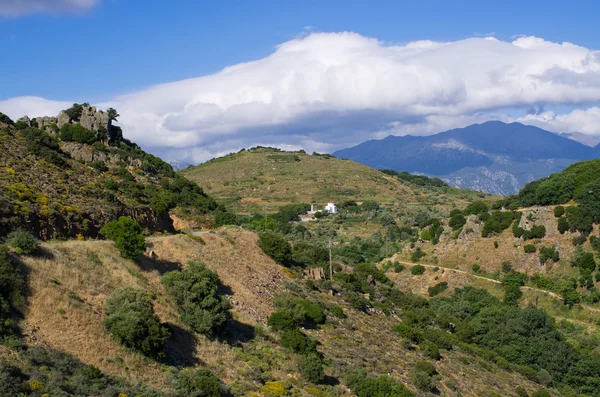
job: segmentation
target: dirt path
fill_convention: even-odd
[[[442,268],[446,270],[467,275],[471,277],[487,281],[498,284],[501,284],[501,281],[482,276],[475,275],[471,273],[461,270],[438,265],[434,265],[421,263],[415,263],[397,260],[398,259],[392,259],[392,261],[398,262],[398,263],[412,267],[418,264],[428,268],[436,268],[434,267]],[[524,286],[520,288],[534,291],[536,292],[540,292],[558,299],[563,300],[561,296],[555,293],[550,291],[527,286]],[[585,308],[594,311],[600,311],[600,309],[598,309],[582,305]]]

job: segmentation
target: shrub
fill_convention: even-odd
[[[552,259],[552,261],[557,262],[560,260],[559,254],[555,247],[553,246],[551,247],[544,247],[540,248],[540,253],[539,257],[540,263],[545,264],[548,259]]]
[[[497,211],[493,211],[488,219],[484,222],[484,226],[482,230],[482,237],[487,237],[493,234],[497,234],[510,227],[513,222],[513,220],[517,217],[516,213],[510,212]]]
[[[36,253],[39,247],[39,241],[33,236],[29,233],[23,230],[18,230],[8,234],[6,241],[7,244],[15,249],[20,249],[24,254],[31,255]]]
[[[112,221],[108,223],[100,230],[100,234],[114,241],[116,246],[119,250],[124,258],[131,259],[135,261],[139,260],[139,256],[144,253],[146,249],[144,237],[140,225],[133,219],[129,217],[120,217],[119,220]]]
[[[425,341],[420,344],[421,351],[425,354],[426,357],[436,360],[440,360],[441,356],[437,345],[433,343],[428,341]]]
[[[418,247],[411,255],[411,261],[416,263],[417,262],[423,257],[427,255],[422,251],[420,247]]]
[[[560,218],[565,213],[565,209],[563,206],[559,205],[554,208],[554,215],[556,218]]]
[[[423,372],[417,371],[414,375],[414,382],[416,387],[421,390],[429,392],[434,391],[436,387],[432,377],[427,374]]]
[[[466,219],[461,213],[457,213],[451,217],[448,223],[449,226],[454,230],[458,230],[462,228],[466,223]]]
[[[448,289],[448,283],[444,281],[437,284],[432,287],[428,287],[428,293],[430,297],[433,297],[444,291]]]
[[[170,336],[167,328],[162,326],[155,312],[151,301],[146,291],[129,288],[118,289],[106,302],[106,313],[105,326],[108,332],[123,344],[131,348],[138,350],[144,354],[153,357],[159,357],[163,356],[165,340]]]
[[[281,345],[286,348],[296,353],[303,354],[308,354],[316,351],[316,342],[306,335],[297,329],[287,329],[283,334],[281,340]]]
[[[415,364],[415,371],[418,372],[422,372],[429,376],[432,376],[437,374],[437,370],[433,364],[427,361],[417,361]]]
[[[354,381],[350,387],[355,394],[359,397],[412,397],[415,395],[404,386],[389,376],[385,375],[381,375],[377,378],[369,378],[365,375],[360,379]]]
[[[421,343],[423,339],[423,335],[422,332],[408,325],[402,323],[395,326],[394,331],[400,336],[404,338],[409,340],[414,343],[417,344]]]
[[[231,317],[229,301],[218,293],[219,279],[217,274],[198,262],[190,262],[187,267],[180,271],[174,271],[167,273],[162,277],[161,282],[169,293],[173,296],[183,322],[189,325],[197,332],[209,336],[223,332],[226,328]]]
[[[90,163],[90,167],[91,167],[100,172],[104,172],[108,171],[108,167],[106,165],[104,161],[92,161],[94,162]]]
[[[60,139],[63,141],[72,141],[84,144],[93,144],[96,140],[96,134],[91,131],[86,129],[79,124],[66,124],[61,127],[60,134]]]
[[[524,246],[524,252],[527,253],[535,253],[536,251],[537,250],[535,245],[531,244],[528,244]]]
[[[219,380],[209,369],[203,368],[197,369],[188,369],[172,373],[172,383],[179,395],[183,396],[204,397],[218,397],[227,395],[226,391]]]
[[[463,210],[463,214],[466,216],[471,215],[477,215],[482,213],[486,213],[489,211],[489,207],[485,202],[479,201],[477,201],[470,204]]]
[[[568,220],[564,217],[562,217],[558,219],[558,231],[562,234],[569,230],[570,226]]]
[[[587,240],[587,236],[583,235],[579,235],[581,236],[576,236],[572,238],[572,244],[575,246],[580,246],[584,244]]]
[[[276,262],[286,266],[291,264],[292,256],[292,252],[290,244],[283,238],[273,233],[261,233],[258,242],[259,247],[270,257]]]
[[[549,393],[548,390],[544,389],[540,389],[532,393],[531,397],[551,397],[550,391]]]
[[[477,273],[481,270],[481,266],[478,264],[473,264],[472,267],[472,271],[473,273]]]
[[[0,244],[0,342],[14,335],[16,324],[11,315],[13,311],[18,311],[24,308],[25,304],[26,280],[24,275],[20,268],[12,259],[6,246]]]
[[[317,354],[313,353],[305,356],[298,356],[297,361],[298,367],[300,372],[305,379],[313,383],[318,384],[323,383],[325,379],[325,374],[323,368],[323,361],[321,357]]]
[[[515,390],[516,393],[518,397],[529,397],[528,393],[527,393],[526,389],[525,389],[521,386],[517,386]]]
[[[535,239],[540,239],[546,236],[546,230],[545,226],[541,225],[536,225],[531,228],[531,230],[524,230],[523,235],[524,240]]]
[[[425,270],[425,267],[421,265],[416,265],[412,267],[410,271],[412,275],[420,275],[424,274]]]
[[[342,319],[348,318],[347,317],[347,316],[344,312],[343,308],[339,306],[335,305],[328,307],[328,309],[329,313],[335,317]]]
[[[592,273],[596,268],[596,264],[593,252],[586,252],[579,246],[575,251],[573,260],[571,265],[578,267],[579,269],[586,270]]]
[[[287,310],[277,311],[271,314],[271,315],[268,319],[268,325],[275,331],[280,331],[291,330],[295,329],[300,325],[300,321],[296,319],[291,311]]]

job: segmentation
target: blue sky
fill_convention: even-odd
[[[23,95],[33,95],[63,100],[75,99],[93,101],[105,100],[112,96],[156,84],[213,73],[229,65],[261,58],[271,53],[275,46],[305,32],[305,27],[324,32],[352,31],[384,41],[402,43],[419,40],[451,41],[469,37],[492,34],[501,39],[509,39],[516,35],[534,35],[555,42],[569,41],[593,49],[600,48],[597,17],[600,13],[600,2],[578,0],[576,8],[562,1],[411,1],[407,2],[389,1],[234,1],[224,2],[179,0],[175,2],[132,0],[110,0],[101,2],[86,13],[42,14],[0,19],[0,33],[2,52],[10,55],[9,61],[0,63],[0,99]]]
[[[12,116],[50,114],[75,101],[118,107],[126,134],[153,152],[166,157],[198,161],[255,144],[271,144],[284,148],[329,151],[388,134],[427,134],[491,119],[526,122],[552,130],[600,135],[600,33],[597,26],[600,4],[593,1],[507,1],[501,2],[473,1],[242,1],[216,2],[201,1],[81,0],[0,0],[0,49],[5,56],[0,65],[0,110]],[[224,68],[236,65],[233,71],[221,72]]]

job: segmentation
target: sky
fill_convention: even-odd
[[[0,111],[11,117],[53,115],[75,102],[88,102],[103,108],[116,107],[125,136],[162,158],[196,163],[258,144],[325,153],[389,135],[425,135],[492,119],[536,125],[555,132],[577,132],[600,137],[600,35],[596,17],[600,14],[600,3],[593,1],[410,1],[248,1],[56,0],[0,0]]]

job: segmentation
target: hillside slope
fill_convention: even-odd
[[[367,141],[354,147],[335,152],[334,156],[346,158],[377,168],[383,168],[424,174],[439,177],[454,186],[493,193],[506,194],[515,193],[528,182],[559,171],[574,162],[599,157],[598,148],[593,148],[559,135],[538,128],[517,123],[506,124],[498,121],[490,121],[429,136],[390,136],[382,140]]]
[[[0,237],[17,228],[24,228],[44,239],[81,236],[86,237],[96,237],[100,228],[107,222],[122,216],[132,216],[149,232],[173,231],[173,223],[169,216],[169,212],[185,217],[202,219],[217,207],[215,202],[203,192],[201,188],[174,172],[170,166],[154,156],[146,153],[133,143],[118,137],[110,144],[101,140],[100,129],[96,132],[83,128],[77,119],[71,121],[67,118],[62,130],[69,132],[72,127],[81,135],[74,139],[71,134],[56,132],[56,124],[49,124],[44,128],[37,128],[23,121],[3,123],[0,127]]]
[[[385,205],[397,204],[406,205],[420,205],[425,196],[430,197],[435,196],[437,203],[431,205],[447,205],[464,203],[476,197],[476,193],[444,187],[426,187],[408,183],[397,178],[355,162],[336,158],[328,155],[309,155],[303,152],[286,152],[270,148],[254,148],[225,156],[181,171],[182,175],[204,187],[210,195],[233,211],[250,214],[256,212],[275,212],[278,207],[291,203],[315,203],[324,206],[328,201],[341,202],[347,200],[365,201],[373,200]]]
[[[254,393],[264,396],[272,396],[269,387],[283,387],[286,394],[312,396],[352,395],[347,388],[335,384],[347,368],[361,368],[374,375],[384,372],[405,384],[418,396],[430,395],[418,389],[413,370],[416,363],[427,359],[423,351],[408,345],[392,331],[398,319],[375,310],[367,313],[349,307],[342,297],[304,288],[294,280],[294,276],[265,256],[257,246],[255,234],[239,230],[221,230],[196,237],[178,236],[155,237],[148,240],[148,245],[157,255],[156,259],[144,258],[140,266],[121,258],[111,243],[98,241],[77,241],[44,243],[44,257],[27,257],[23,263],[30,271],[30,291],[27,315],[21,323],[25,344],[30,348],[37,346],[64,351],[84,363],[96,366],[105,373],[124,378],[130,382],[148,384],[159,390],[168,391],[171,387],[168,366],[207,367],[229,386],[232,393],[239,396]],[[194,333],[180,320],[169,296],[158,279],[165,271],[185,267],[186,261],[198,259],[219,274],[231,301],[238,335],[230,340],[210,339]],[[303,381],[294,363],[293,354],[279,346],[277,334],[263,327],[267,316],[275,310],[272,302],[275,295],[292,290],[326,307],[340,306],[345,314],[343,319],[330,315],[326,324],[319,328],[307,329],[307,333],[318,341],[319,349],[330,363],[328,372],[333,383],[317,386]],[[124,286],[141,288],[154,296],[154,307],[161,320],[167,324],[173,335],[167,344],[167,355],[162,362],[156,362],[122,346],[109,336],[103,325],[105,300],[118,288]],[[509,372],[457,348],[443,353],[443,359],[434,363],[437,372],[438,392],[444,395],[478,396],[492,391],[508,396],[517,384],[532,392],[540,386],[515,372]],[[11,354],[0,346],[0,358]]]

